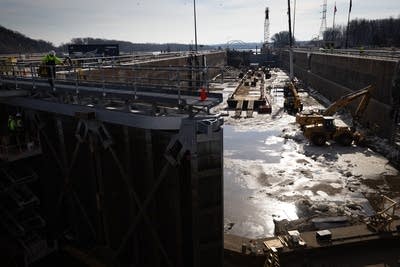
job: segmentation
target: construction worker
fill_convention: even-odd
[[[17,112],[15,122],[16,142],[20,150],[22,150],[22,146],[24,142],[24,128],[23,121],[21,113]]]
[[[16,131],[21,132],[24,130],[23,122],[21,113],[17,113],[16,116],[15,124],[16,128]]]
[[[8,122],[8,128],[10,133],[15,133],[16,129],[16,123],[15,119],[13,115],[9,115]]]
[[[16,123],[15,119],[13,115],[9,115],[8,122],[9,139],[9,143],[12,145],[15,145],[16,141]]]
[[[49,83],[52,89],[54,89],[54,81],[56,74],[56,69],[55,69],[57,64],[62,64],[62,62],[56,55],[55,51],[53,50],[52,50],[42,59],[42,63],[45,64],[47,71],[47,75]]]

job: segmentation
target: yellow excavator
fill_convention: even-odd
[[[288,112],[288,114],[295,114],[302,111],[303,109],[303,104],[302,104],[295,85],[293,81],[292,81],[285,85],[284,90],[284,98],[285,96],[284,105],[284,110]]]
[[[338,143],[344,146],[348,146],[352,144],[353,140],[357,145],[363,144],[365,138],[360,132],[356,131],[353,127],[341,126],[336,126],[333,117],[323,117],[323,121],[319,123],[311,125],[306,125],[303,132],[304,136],[309,140],[315,145],[319,146],[323,146],[328,140],[333,140]]]
[[[369,86],[343,96],[339,99],[330,105],[327,109],[323,110],[313,111],[304,111],[296,115],[296,121],[300,126],[303,131],[306,125],[310,125],[314,124],[323,123],[325,117],[334,115],[338,110],[350,104],[358,98],[362,97],[357,108],[353,117],[353,120],[358,121],[364,112],[369,103],[371,96],[371,92],[374,88],[371,84]]]
[[[358,145],[362,145],[366,138],[354,128],[355,123],[358,123],[368,104],[370,99],[370,92],[373,88],[373,86],[369,86],[365,88],[344,96],[326,109],[323,113],[323,115],[319,114],[310,115],[309,117],[303,117],[304,121],[308,120],[309,123],[314,123],[309,125],[303,123],[303,133],[305,137],[311,141],[314,145],[321,146],[325,144],[327,140],[333,140],[344,146],[348,146],[352,144],[353,140]],[[330,115],[334,114],[339,109],[351,103],[355,99],[362,96],[363,97],[359,104],[353,117],[353,127],[341,126],[336,126],[333,117],[324,115]]]

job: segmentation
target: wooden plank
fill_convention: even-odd
[[[243,100],[238,100],[236,108],[236,110],[242,110],[243,108]]]
[[[238,100],[236,107],[235,113],[235,117],[241,117],[242,110],[243,106],[243,100]]]
[[[242,110],[240,109],[241,110],[236,110],[235,113],[235,117],[241,117]]]
[[[246,115],[247,118],[251,118],[254,110],[254,100],[249,100],[248,103]]]
[[[254,108],[254,100],[250,100],[249,99],[248,104],[247,110],[253,110]]]

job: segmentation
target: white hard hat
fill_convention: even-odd
[[[49,53],[50,55],[55,56],[56,54],[57,53],[53,50],[52,49]]]

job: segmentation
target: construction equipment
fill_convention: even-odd
[[[297,92],[297,89],[293,81],[292,81],[285,85],[284,90],[284,98],[285,96],[284,105],[284,110],[285,110],[290,114],[295,114],[303,110],[303,105]]]
[[[39,131],[34,127],[26,127],[25,125],[28,121],[21,117],[21,113],[17,113],[17,122],[19,116],[20,126],[14,131],[0,132],[0,160],[6,162],[11,162],[26,158],[27,158],[42,154],[42,149],[40,140],[39,135]]]
[[[393,221],[395,217],[395,212],[398,207],[398,203],[392,199],[388,197],[383,195],[382,197],[383,201],[381,203],[380,211],[379,211],[374,215],[368,218],[366,222],[367,226],[375,232],[381,232],[390,231],[391,229],[391,224]]]
[[[325,144],[329,140],[333,140],[339,143],[344,146],[349,146],[354,140],[357,144],[363,141],[363,135],[356,131],[352,128],[344,126],[336,126],[334,122],[334,117],[323,117],[323,122],[321,123],[310,125],[306,125],[303,132],[304,136],[311,141],[314,145],[321,146]]]
[[[332,116],[340,109],[347,106],[360,97],[362,98],[354,114],[353,119],[354,122],[358,122],[365,110],[369,103],[371,96],[371,92],[374,88],[371,84],[369,86],[343,96],[339,99],[330,105],[327,109],[323,110],[311,111],[306,111],[296,114],[296,121],[300,126],[302,131],[306,125],[316,124],[323,123],[324,119],[324,116]]]
[[[17,58],[15,57],[8,57],[6,58],[0,58],[0,74],[5,75],[9,75],[10,73],[14,73],[14,67],[17,63]]]

